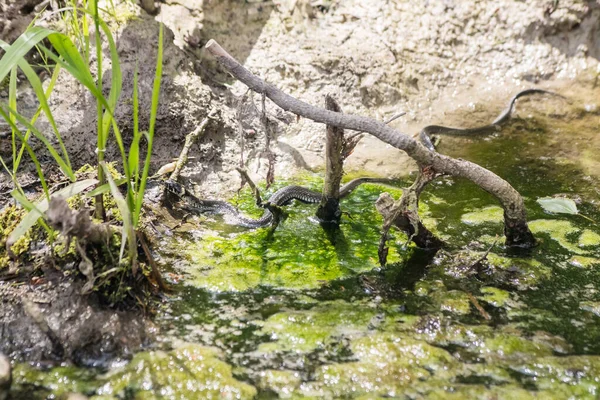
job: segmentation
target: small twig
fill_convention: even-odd
[[[272,213],[273,217],[271,225],[271,231],[274,232],[280,223],[285,218],[286,214],[284,210],[280,207],[270,203],[268,202],[264,204],[265,209],[266,208]]]
[[[199,135],[203,133],[208,123],[214,116],[216,112],[216,109],[212,109],[209,113],[195,130],[190,133],[186,136],[186,140],[183,148],[177,161],[175,168],[170,177],[171,180],[177,181],[181,171],[188,159],[188,154],[192,146],[195,142],[199,136]]]
[[[494,241],[484,254],[476,261],[471,265],[474,266],[484,261],[487,257],[493,248],[497,243],[499,239],[499,238],[497,235]]]
[[[386,125],[403,116],[406,115],[406,112],[401,112],[399,113],[394,115],[388,119],[384,121],[384,125],[385,123]]]
[[[275,177],[274,178],[275,155],[271,150],[270,146],[272,135],[272,125],[266,111],[266,97],[265,93],[262,93],[261,100],[261,120],[264,126],[266,139],[265,144],[265,153],[267,156],[268,164],[268,168],[266,178],[266,188],[268,189],[274,181]]]
[[[489,313],[485,311],[485,310],[480,304],[476,298],[471,294],[471,293],[467,292],[466,293],[469,298],[469,299],[473,305],[478,311],[485,320],[491,320],[491,317]]]
[[[246,169],[238,167],[236,167],[236,169],[241,175],[243,180],[245,180],[251,188],[255,197],[257,206],[263,206],[263,204],[259,190],[253,181],[249,176]]]
[[[243,96],[239,100],[237,110],[237,120],[239,133],[240,147],[240,159],[239,168],[243,168],[245,164],[244,159],[245,145],[243,123],[242,125],[243,111],[243,106],[246,99],[251,89],[247,89]],[[242,188],[244,183],[242,182]]]

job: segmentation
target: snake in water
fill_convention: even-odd
[[[245,216],[237,208],[225,201],[200,199],[188,192],[179,184],[173,181],[166,181],[167,191],[175,195],[182,200],[182,209],[194,213],[208,213],[224,215],[226,223],[249,228],[256,228],[265,227],[271,224],[274,218],[273,213],[269,210],[269,206],[284,206],[295,200],[305,203],[312,204],[321,203],[322,194],[307,188],[294,185],[285,187],[277,191],[262,205],[265,209],[263,215],[256,219]],[[435,148],[429,136],[431,134],[466,135],[484,133],[497,131],[502,124],[509,120],[517,99],[524,96],[534,94],[547,94],[564,97],[556,93],[540,89],[526,89],[514,95],[507,106],[492,123],[484,126],[472,128],[455,128],[436,125],[430,125],[422,129],[419,134],[420,142],[433,152]],[[367,178],[354,179],[340,188],[340,199],[348,195],[357,187],[363,183],[382,183],[392,181],[385,178]]]
[[[204,213],[219,214],[223,215],[226,223],[249,228],[257,228],[269,226],[273,221],[273,213],[266,207],[262,216],[256,219],[245,216],[239,210],[229,203],[225,201],[200,199],[188,192],[179,184],[173,181],[166,181],[166,187],[167,191],[175,195],[182,200],[182,209],[192,213]],[[309,204],[321,203],[322,193],[301,186],[291,185],[280,189],[270,196],[265,205],[283,206],[287,205],[294,200]],[[387,178],[362,177],[352,180],[341,187],[339,193],[339,199],[344,198],[360,185],[364,183],[389,183],[394,180]]]
[[[437,125],[429,125],[422,129],[419,134],[419,139],[421,143],[431,151],[435,151],[435,148],[430,138],[430,134],[443,134],[460,136],[474,134],[492,133],[498,131],[501,125],[505,123],[510,119],[516,100],[521,97],[533,94],[547,94],[564,98],[562,95],[549,91],[541,89],[525,89],[514,95],[510,100],[508,105],[498,116],[493,122],[487,125],[473,128],[456,128]]]

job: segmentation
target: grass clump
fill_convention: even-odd
[[[158,38],[156,71],[153,88],[148,132],[138,130],[139,105],[137,68],[134,74],[133,115],[133,140],[129,148],[125,146],[118,123],[114,117],[121,93],[122,77],[119,56],[110,28],[102,16],[118,16],[114,9],[101,9],[97,0],[84,1],[81,5],[72,0],[60,11],[66,33],[32,25],[11,45],[0,41],[4,53],[0,61],[0,81],[8,80],[9,103],[0,106],[0,118],[7,122],[11,130],[12,157],[10,161],[0,158],[0,162],[16,188],[10,193],[28,212],[19,215],[18,223],[5,227],[2,233],[8,246],[23,252],[28,250],[27,232],[38,222],[44,227],[50,240],[56,235],[44,221],[51,197],[59,196],[69,199],[70,206],[79,207],[89,204],[88,198],[94,198],[95,216],[98,220],[118,225],[121,235],[110,240],[106,245],[92,249],[89,243],[82,244],[95,263],[96,273],[101,282],[112,280],[116,273],[120,282],[127,282],[122,273],[131,274],[133,281],[144,277],[147,272],[138,260],[138,239],[136,231],[139,224],[144,193],[149,173],[154,131],[162,76],[163,29],[161,24]],[[96,128],[97,165],[74,170],[49,103],[60,73],[68,73],[94,97],[96,106]],[[53,195],[41,163],[30,144],[33,137],[39,140],[70,184]],[[44,195],[42,199],[31,202],[19,184],[18,173],[25,152],[27,152],[36,169]],[[26,77],[40,105],[31,119],[19,113],[16,78],[19,71]],[[51,80],[44,86],[25,56],[35,48],[41,54],[45,68],[51,72]],[[121,155],[118,171],[115,163],[105,158],[106,147],[113,142]],[[103,87],[104,48],[106,47],[111,69],[110,88]],[[39,117],[45,118],[51,129],[52,138],[35,126]],[[142,137],[146,144],[146,157],[142,160]],[[118,284],[116,291],[127,290],[128,284]],[[126,185],[125,195],[121,194],[119,185]],[[101,284],[96,287],[110,287]],[[49,41],[51,48],[45,46]]]

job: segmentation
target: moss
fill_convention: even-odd
[[[478,297],[483,301],[495,307],[500,308],[504,307],[510,303],[510,293],[504,290],[493,287],[482,287],[481,290],[482,295]]]
[[[326,302],[308,311],[293,311],[278,313],[267,319],[261,329],[261,333],[269,335],[274,342],[264,343],[259,346],[259,351],[263,353],[282,352],[306,353],[325,346],[332,339],[342,335],[350,338],[354,334],[363,335],[371,320],[376,314],[376,310],[343,301]]]
[[[503,213],[503,208],[496,206],[488,206],[490,207],[485,207],[476,211],[471,212],[461,215],[461,221],[466,224],[474,226],[486,223],[502,223],[504,218]]]
[[[186,344],[169,352],[158,351],[139,353],[124,367],[113,371],[107,376],[102,379],[106,382],[95,392],[101,396],[122,396],[135,393],[135,399],[158,399],[166,396],[170,398],[237,399],[252,399],[256,394],[256,388],[233,378],[231,366],[220,360],[218,352],[214,349],[192,344]]]
[[[563,220],[550,220],[544,219],[542,220],[537,220],[529,222],[529,227],[534,234],[543,232],[549,234],[551,238],[560,244],[565,249],[572,253],[578,254],[582,254],[585,252],[579,248],[568,239],[568,236],[578,233],[580,230],[574,226],[571,222]]]
[[[273,234],[268,228],[247,231],[239,233],[240,229],[228,227],[216,221],[215,230],[224,232],[218,235],[206,230],[201,240],[181,241],[177,245],[184,257],[190,260],[189,272],[193,277],[191,284],[214,291],[244,291],[260,285],[298,289],[318,288],[325,282],[349,276],[378,267],[377,253],[382,219],[375,209],[374,203],[382,189],[379,185],[362,185],[342,202],[342,209],[350,214],[351,218],[344,218],[340,230],[330,233],[323,230],[319,224],[310,222],[316,208],[311,205],[299,205],[287,207],[289,216]],[[245,191],[236,199],[239,207],[244,213],[263,213],[254,204],[254,199],[249,191]],[[388,259],[390,263],[400,261],[400,253],[392,246]],[[321,182],[313,179],[304,184],[314,188]],[[406,240],[402,235],[398,240],[402,243]]]
[[[18,225],[26,213],[25,210],[14,205],[6,206],[0,215],[0,268],[6,267],[8,264],[8,257],[5,244],[8,237]],[[28,251],[33,235],[33,229],[30,229],[12,245],[11,250],[17,257]]]
[[[585,229],[580,236],[578,242],[579,246],[583,247],[594,246],[600,246],[600,234],[599,234],[588,229]]]
[[[85,164],[75,172],[78,178],[84,178],[82,177],[91,178],[96,178],[98,173],[98,166],[93,166],[89,164]],[[117,168],[117,162],[110,162],[106,164],[106,165],[109,172],[112,178],[116,180],[124,177]]]

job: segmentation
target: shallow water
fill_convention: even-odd
[[[433,253],[406,246],[407,237],[397,232],[392,241],[388,267],[377,267],[377,247],[381,221],[372,204],[383,190],[397,196],[410,182],[398,182],[398,188],[365,184],[342,202],[347,214],[339,231],[326,232],[311,218],[315,207],[297,204],[289,208],[289,217],[273,234],[266,229],[249,231],[224,225],[218,218],[198,218],[199,230],[177,234],[165,244],[165,259],[178,259],[170,266],[176,291],[160,310],[156,322],[163,331],[155,349],[114,364],[109,371],[63,367],[43,371],[21,364],[15,370],[17,389],[40,398],[77,390],[95,399],[214,398],[546,398],[597,398],[600,390],[600,238],[599,177],[594,167],[599,148],[600,112],[586,109],[586,100],[600,97],[598,90],[581,90],[581,95],[568,105],[529,100],[521,101],[514,121],[498,135],[465,139],[443,139],[438,151],[480,163],[511,182],[525,197],[531,226],[540,245],[529,251],[506,250],[502,245],[502,214],[493,198],[468,182],[446,178],[434,182],[422,197],[421,212],[425,224],[448,243],[448,249]],[[535,200],[558,193],[577,200],[581,215],[547,214]],[[258,212],[248,191],[232,201],[248,212]],[[297,178],[305,185],[319,188],[320,178],[312,175]]]

